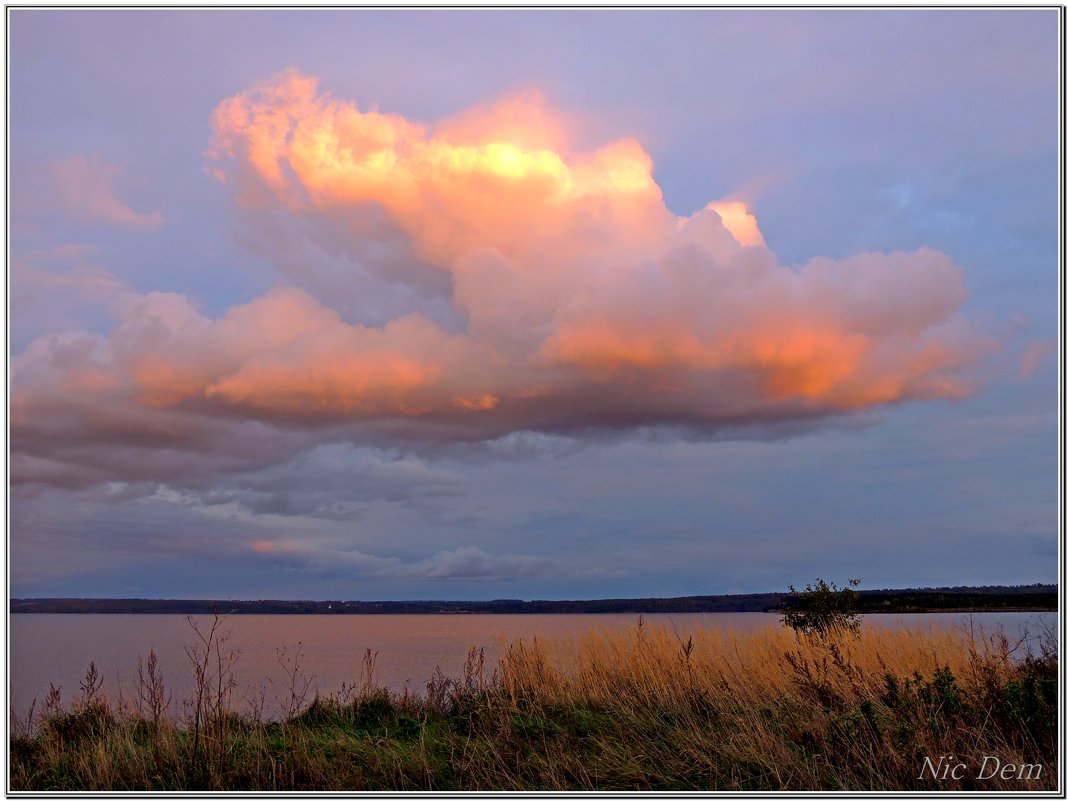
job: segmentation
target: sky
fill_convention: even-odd
[[[1057,581],[1058,12],[1054,9],[888,10],[12,10],[8,11],[9,594],[14,597],[441,599],[648,597],[783,590],[821,577],[871,588]]]

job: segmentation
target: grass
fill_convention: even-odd
[[[937,630],[871,629],[825,637],[804,637],[786,629],[769,628],[747,633],[704,629],[683,642],[672,630],[639,625],[628,632],[591,634],[569,641],[512,643],[492,670],[473,649],[462,677],[434,676],[423,695],[398,695],[373,685],[374,655],[365,657],[365,683],[330,696],[304,700],[298,661],[292,664],[290,715],[282,721],[233,712],[222,643],[207,633],[190,662],[202,666],[198,696],[177,724],[166,710],[161,678],[142,667],[137,707],[116,708],[88,681],[81,700],[65,710],[54,697],[37,723],[23,721],[9,743],[11,790],[297,790],[1057,790],[1057,655],[1049,637],[1039,652],[1022,658],[1006,638]],[[984,756],[1006,765],[1041,765],[1026,778],[978,776]],[[951,756],[969,768],[936,780],[923,762]]]

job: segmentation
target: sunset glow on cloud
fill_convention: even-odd
[[[218,105],[210,157],[216,176],[231,186],[237,203],[253,211],[279,205],[291,216],[321,216],[343,242],[354,214],[361,222],[360,236],[385,239],[398,227],[422,259],[451,277],[449,301],[462,327],[450,332],[415,309],[379,327],[347,322],[325,302],[297,289],[280,287],[215,319],[202,315],[187,296],[159,292],[127,297],[118,305],[121,322],[109,335],[82,339],[78,347],[58,336],[42,337],[16,360],[15,426],[32,419],[44,392],[77,390],[77,402],[66,405],[71,424],[91,429],[94,409],[124,404],[263,420],[346,421],[401,420],[448,424],[461,439],[493,438],[514,431],[679,424],[710,427],[819,416],[912,399],[961,398],[973,389],[966,369],[991,346],[958,311],[966,298],[962,269],[933,250],[814,260],[794,268],[779,264],[767,248],[753,214],[739,201],[714,203],[686,218],[669,212],[652,177],[652,160],[634,140],[611,142],[590,153],[572,153],[558,143],[563,125],[539,97],[512,98],[434,128],[335,99],[318,90],[315,79],[289,72]]]

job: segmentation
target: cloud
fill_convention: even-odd
[[[93,318],[113,297],[129,289],[119,277],[94,263],[101,258],[94,246],[76,244],[66,245],[15,255],[10,260],[10,319],[12,336],[16,342],[12,351],[19,350],[37,336],[68,328],[87,317]]]
[[[1030,377],[1042,362],[1056,350],[1056,340],[1031,341],[1024,349],[1019,358],[1019,376],[1023,378]]]
[[[439,510],[441,501],[466,495],[467,485],[457,474],[439,467],[432,467],[410,456],[396,457],[347,444],[329,443],[295,455],[286,463],[246,472],[228,481],[217,476],[201,476],[152,486],[124,484],[108,487],[108,498],[123,499],[137,492],[214,516],[241,519],[265,515],[347,521],[358,518],[369,503],[390,504],[406,508]]]
[[[137,212],[116,196],[116,187],[125,174],[120,166],[102,163],[97,156],[74,155],[51,163],[48,173],[51,186],[55,193],[54,199],[63,212],[75,219],[87,222],[99,222],[122,227],[139,229],[156,228],[163,224],[165,218],[158,212]]]
[[[756,217],[750,213],[744,202],[735,201],[721,201],[709,203],[707,207],[719,216],[723,225],[739,243],[745,246],[757,246],[764,247],[766,244],[757,224]]]
[[[437,579],[463,578],[468,579],[512,579],[548,575],[561,569],[560,563],[556,560],[532,556],[516,555],[494,556],[474,546],[461,546],[452,551],[444,551],[408,567],[405,575]]]
[[[47,313],[50,306],[106,301],[126,288],[124,282],[111,272],[91,263],[92,259],[99,258],[93,246],[69,244],[45,250],[35,251],[13,258],[11,264],[11,306],[17,318],[34,317]],[[25,319],[15,319],[14,323],[27,323]]]
[[[249,550],[260,557],[299,566],[317,573],[342,573],[354,577],[395,578],[441,580],[455,579],[500,581],[560,574],[574,575],[582,572],[566,565],[559,560],[523,555],[492,555],[475,546],[461,546],[451,551],[443,551],[421,560],[406,562],[396,557],[379,557],[351,549],[339,550],[321,547],[302,540],[257,540],[249,543]]]
[[[964,397],[976,388],[971,370],[992,345],[960,312],[967,298],[961,267],[930,248],[782,265],[767,247],[753,212],[737,200],[710,203],[692,215],[678,217],[665,207],[650,158],[638,143],[626,138],[585,153],[568,149],[566,126],[536,94],[509,97],[431,126],[333,98],[313,79],[291,71],[220,103],[211,120],[216,133],[208,152],[213,173],[228,185],[253,232],[258,219],[266,232],[281,217],[302,222],[300,236],[314,234],[325,250],[354,257],[328,259],[329,285],[344,285],[347,272],[413,291],[389,296],[414,303],[379,323],[352,322],[331,305],[330,294],[283,286],[211,318],[184,295],[160,292],[126,296],[114,306],[120,322],[106,335],[67,333],[39,337],[14,359],[12,409],[13,474],[43,481],[73,480],[55,464],[81,457],[85,481],[125,468],[150,451],[144,470],[162,480],[205,452],[232,471],[283,461],[261,438],[274,431],[296,452],[338,439],[384,445],[424,442],[485,442],[529,432],[553,435],[668,427],[708,432],[823,420],[896,402]],[[435,298],[448,312],[434,317],[416,298]]]

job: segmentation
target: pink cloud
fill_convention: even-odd
[[[163,224],[165,218],[158,212],[145,213],[136,211],[116,196],[116,187],[125,174],[120,166],[102,163],[99,158],[76,155],[53,163],[50,169],[51,178],[60,207],[65,213],[78,220],[104,223],[129,228],[155,228]]]
[[[1056,340],[1030,342],[1024,349],[1019,359],[1019,375],[1023,378],[1030,377],[1042,362],[1056,350]]]
[[[93,246],[69,244],[13,256],[10,262],[10,303],[12,336],[23,345],[36,335],[65,329],[77,324],[84,314],[98,314],[110,300],[128,289],[120,278],[98,264],[100,255]]]
[[[125,288],[124,283],[110,271],[90,263],[99,257],[96,248],[90,245],[68,244],[44,250],[31,252],[12,260],[12,286],[15,304],[19,295],[53,294],[66,292],[99,299],[108,297]]]
[[[426,276],[409,266],[412,259],[444,278],[439,287],[455,326],[436,322],[417,309],[397,313],[380,326],[349,322],[323,297],[284,287],[209,319],[184,296],[157,292],[125,297],[116,329],[91,341],[43,337],[15,360],[13,424],[30,426],[43,408],[64,409],[54,423],[105,431],[89,421],[129,408],[126,425],[240,420],[309,428],[344,425],[378,438],[490,439],[523,430],[558,431],[664,425],[717,427],[820,418],[902,401],[961,398],[976,388],[971,369],[992,345],[960,312],[967,298],[962,269],[945,255],[929,249],[814,260],[795,269],[780,264],[766,245],[753,212],[738,200],[711,203],[689,216],[676,216],[664,205],[648,153],[628,138],[582,153],[569,149],[566,123],[536,94],[519,95],[432,126],[332,98],[311,79],[292,71],[222,102],[213,114],[212,168],[253,222],[261,218],[265,237],[280,217],[309,221],[326,249],[356,253],[385,281],[418,288]],[[339,286],[351,265],[333,261]]]

